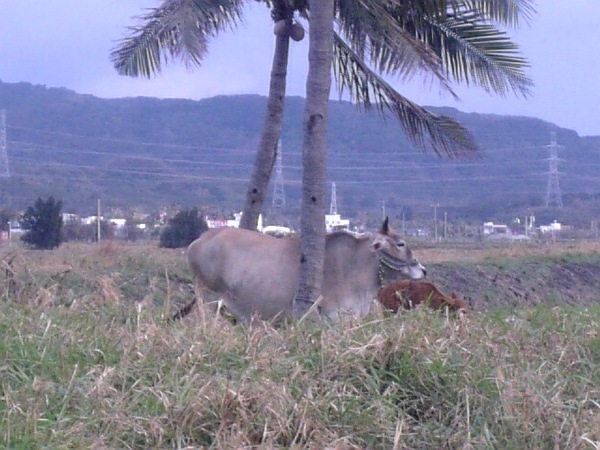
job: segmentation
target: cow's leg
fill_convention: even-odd
[[[203,315],[207,310],[217,311],[218,301],[214,302],[214,294],[211,298],[211,292],[205,288],[204,284],[200,281],[198,277],[194,277],[194,299],[175,313],[170,320],[175,321],[183,318],[192,312],[192,310],[197,303],[200,306],[196,309],[201,310]],[[206,298],[210,298],[208,302]]]
[[[207,288],[199,277],[195,277],[194,289],[195,291],[196,301],[198,305],[198,309],[208,313],[212,315],[215,315],[219,308],[219,303],[221,299],[221,295]]]

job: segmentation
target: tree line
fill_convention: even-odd
[[[63,221],[62,209],[63,203],[51,196],[44,200],[40,196],[20,217],[20,225],[25,231],[20,239],[27,245],[33,248],[43,250],[49,250],[59,247],[63,242],[80,240],[87,241],[98,241],[98,223],[92,224],[83,224],[77,220],[71,220]],[[196,208],[177,212],[160,231],[159,238],[159,246],[167,248],[178,248],[187,246],[209,228],[204,217]],[[135,222],[127,221],[124,235],[125,239],[133,241],[141,237],[141,230],[135,226]],[[109,222],[101,219],[99,233],[105,239],[114,239],[114,230]],[[1,211],[0,216],[5,224],[9,222],[12,217],[5,211]]]

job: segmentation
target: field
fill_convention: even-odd
[[[416,255],[428,268],[428,277],[445,288],[448,292],[455,291],[469,298],[474,309],[481,311],[488,311],[500,308],[519,308],[539,305],[550,306],[572,305],[577,306],[590,306],[600,303],[600,241],[575,241],[571,242],[537,244],[519,243],[502,243],[465,249],[449,247],[426,248],[415,250]]]
[[[65,245],[51,252],[4,248],[0,276],[0,447],[20,449],[45,448],[264,448],[599,449],[600,445],[600,308],[596,285],[600,267],[599,249],[595,243],[462,249],[418,247],[414,252],[429,270],[429,276],[447,290],[456,290],[471,297],[474,310],[463,320],[420,309],[397,316],[373,316],[360,323],[349,320],[331,325],[303,323],[274,326],[264,322],[235,327],[222,317],[202,319],[198,313],[174,324],[164,320],[192,298],[190,279],[183,252],[144,245],[106,243],[101,245]]]

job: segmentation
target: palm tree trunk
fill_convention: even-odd
[[[240,223],[240,228],[256,230],[258,221],[269,184],[273,167],[276,159],[277,148],[282,128],[289,47],[290,38],[287,33],[277,34],[272,66],[267,111],[259,145],[250,182],[246,194],[246,198]]]
[[[309,45],[309,70],[307,78],[307,92],[304,123],[303,165],[301,228],[301,254],[299,284],[293,306],[297,317],[303,316],[317,299],[321,293],[325,246],[326,178],[328,110],[331,82],[331,71],[333,55],[333,22],[334,0],[311,1]]]

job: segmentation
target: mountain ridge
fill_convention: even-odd
[[[63,88],[52,88],[26,83],[4,83],[0,81],[0,109],[7,110],[8,155],[12,177],[0,179],[5,206],[18,209],[32,203],[37,196],[53,195],[64,200],[66,209],[88,212],[99,197],[107,207],[157,208],[164,205],[195,206],[226,212],[237,211],[241,207],[266,109],[266,97],[257,95],[219,96],[198,100],[139,97],[105,99]],[[383,202],[392,214],[430,215],[431,204],[443,204],[454,214],[470,217],[503,217],[510,212],[543,208],[547,179],[550,136],[554,132],[560,146],[561,185],[565,206],[586,204],[580,222],[595,216],[600,180],[595,176],[600,163],[600,136],[579,136],[576,132],[534,117],[462,112],[452,107],[426,107],[431,111],[452,116],[469,128],[482,147],[480,157],[471,161],[439,159],[430,151],[424,154],[407,139],[392,117],[385,120],[377,114],[357,111],[356,105],[342,101],[330,101],[329,180],[337,185],[338,209],[349,215],[377,215]],[[299,207],[301,170],[302,126],[304,98],[286,97],[282,143],[286,198],[289,210],[296,214]]]

